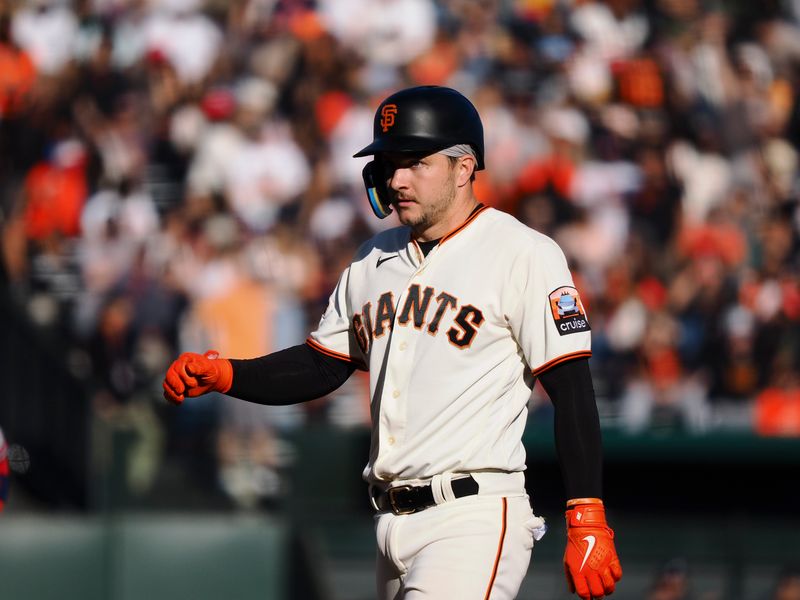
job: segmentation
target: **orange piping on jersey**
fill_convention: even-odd
[[[537,376],[557,365],[578,358],[587,358],[591,357],[592,353],[589,349],[585,351],[580,351],[563,355],[556,358],[544,364],[538,368],[532,370],[533,375]]]
[[[491,577],[483,600],[489,600],[493,586],[496,577],[503,548],[507,525],[507,497],[502,497],[502,521],[500,538]]]
[[[313,349],[325,355],[352,363],[361,369],[365,369],[365,365],[360,361],[348,355],[334,351],[323,346],[311,338],[307,338],[305,343]]]
[[[466,221],[449,233],[442,237],[439,243],[440,247],[446,241],[458,233],[465,228],[480,215],[484,211],[488,210],[489,206],[479,205],[479,207],[468,217]]]

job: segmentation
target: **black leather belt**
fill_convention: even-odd
[[[381,492],[373,496],[374,503],[379,511],[391,511],[396,515],[411,514],[423,510],[436,504],[431,486],[430,484],[421,486],[397,486]],[[456,498],[464,497],[477,494],[479,490],[478,482],[471,476],[452,480],[450,484]]]

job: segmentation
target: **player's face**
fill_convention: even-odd
[[[391,202],[401,222],[418,232],[424,232],[441,221],[453,204],[456,194],[455,169],[447,156],[438,153],[430,154],[387,153],[381,157],[384,165]]]

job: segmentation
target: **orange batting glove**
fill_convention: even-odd
[[[564,558],[566,577],[570,590],[584,600],[599,599],[614,592],[616,582],[622,578],[622,569],[614,544],[614,531],[606,524],[605,511],[602,500],[595,498],[581,498],[568,500],[566,509],[567,543]]]
[[[178,405],[182,403],[185,396],[194,397],[213,391],[224,393],[231,388],[233,377],[233,367],[228,359],[220,358],[216,351],[211,350],[202,355],[188,352],[180,355],[171,365],[167,371],[163,382],[164,396],[167,401]]]

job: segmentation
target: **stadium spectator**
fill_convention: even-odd
[[[156,402],[153,382],[164,356],[206,347],[186,334],[198,320],[213,330],[214,315],[225,313],[231,337],[239,301],[262,303],[265,322],[258,327],[260,355],[279,337],[310,329],[337,274],[370,232],[393,224],[372,218],[364,196],[360,162],[348,157],[369,134],[375,102],[393,89],[424,82],[457,87],[472,98],[485,118],[488,174],[480,173],[474,186],[481,201],[508,211],[561,242],[582,290],[593,328],[595,381],[604,421],[641,433],[655,428],[703,431],[716,424],[745,425],[765,435],[795,435],[796,382],[790,376],[800,363],[800,184],[800,58],[798,2],[758,10],[745,3],[710,5],[672,0],[647,3],[634,0],[513,2],[448,0],[319,0],[226,2],[194,0],[37,1],[0,4],[0,225],[2,229],[2,270],[13,296],[35,321],[91,360],[93,385],[113,405],[144,397]],[[358,383],[312,409],[312,417],[347,427],[364,423],[368,401]],[[302,420],[302,413],[264,424],[271,435]],[[216,435],[232,420],[213,409],[206,414]],[[220,464],[232,464],[230,445],[220,441]],[[236,249],[219,247],[229,233]],[[274,456],[263,464],[274,470],[280,463]]]

